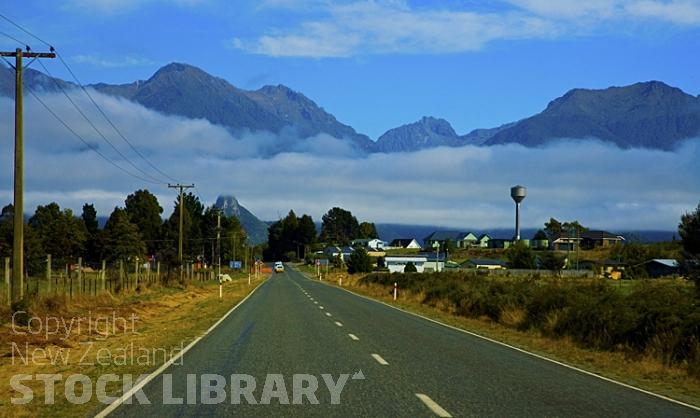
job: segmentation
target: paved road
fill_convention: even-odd
[[[350,416],[433,417],[437,416],[552,417],[643,417],[700,416],[698,411],[587,375],[434,323],[307,278],[287,267],[285,273],[275,274],[230,316],[185,355],[182,365],[172,366],[142,389],[151,405],[123,405],[109,416],[180,416],[184,417],[213,416]],[[220,375],[219,381],[210,384],[206,374]],[[256,385],[246,399],[245,388],[250,382]],[[190,381],[190,405],[188,401],[188,374]],[[170,398],[182,399],[175,406]],[[222,388],[210,390],[207,384]]]

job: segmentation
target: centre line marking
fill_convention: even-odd
[[[341,322],[337,321],[333,322],[339,327],[342,327],[343,325]]]
[[[314,304],[318,305],[318,301],[314,301]]]
[[[357,341],[359,340],[359,336],[358,338],[356,335],[352,334],[348,334],[348,335],[352,340]]]
[[[319,309],[323,310],[325,308],[323,306],[319,306]]]
[[[416,393],[415,395],[434,413],[438,416],[447,418],[453,416],[431,399],[431,398],[424,394]]]
[[[333,315],[329,312],[326,312],[326,316],[330,317]]]
[[[383,365],[388,365],[389,363],[385,360],[378,354],[374,354],[374,353],[370,355],[380,364]]]

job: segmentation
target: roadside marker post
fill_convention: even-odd
[[[219,288],[219,296],[221,300],[223,294],[222,293],[222,283],[220,283]]]
[[[397,282],[395,282],[394,285],[393,296],[393,300],[396,301],[397,299]]]

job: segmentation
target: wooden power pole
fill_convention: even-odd
[[[24,232],[23,223],[24,219],[23,196],[23,67],[22,58],[55,58],[56,54],[53,51],[49,53],[33,53],[28,48],[25,53],[19,47],[13,52],[0,52],[1,57],[15,57],[15,71],[16,75],[15,96],[15,138],[14,161],[14,178],[13,249],[12,279],[11,286],[11,301],[15,302],[23,298],[24,250]]]
[[[189,188],[193,188],[195,184],[187,185],[178,184],[174,185],[168,184],[169,188],[179,188],[179,202],[180,206],[179,211],[179,239],[178,256],[178,260],[181,266],[182,271],[183,251],[183,219],[184,207],[183,190]]]

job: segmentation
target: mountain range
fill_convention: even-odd
[[[697,137],[700,133],[700,97],[696,97],[658,81],[642,82],[627,86],[602,89],[574,89],[550,102],[542,112],[524,119],[493,128],[475,130],[463,135],[457,134],[448,121],[433,117],[424,117],[418,121],[391,129],[374,141],[339,121],[308,97],[283,85],[266,86],[254,91],[243,90],[194,66],[174,62],[161,68],[148,80],[118,85],[100,83],[88,86],[102,93],[122,97],[162,113],[192,118],[202,118],[236,133],[243,131],[266,131],[279,134],[289,141],[325,134],[348,142],[361,153],[381,152],[385,153],[414,151],[440,146],[458,147],[466,145],[489,146],[515,143],[528,147],[537,147],[559,139],[602,140],[623,148],[673,149],[686,139]],[[36,91],[55,91],[76,86],[69,82],[52,78],[35,70],[26,69],[24,84]],[[8,68],[0,68],[0,95],[14,96],[14,74]],[[273,155],[283,150],[269,150]]]

